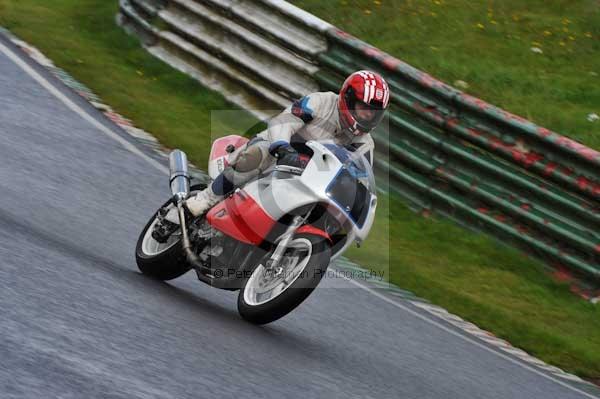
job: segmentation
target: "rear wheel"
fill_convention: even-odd
[[[152,236],[152,232],[157,222],[158,210],[145,226],[138,240],[136,247],[136,262],[141,272],[154,278],[162,280],[170,280],[178,277],[188,272],[191,268],[185,257],[182,247],[181,236],[181,229],[178,229],[170,235],[168,239],[165,243],[161,243],[155,240]],[[204,189],[207,185],[194,185],[191,189],[193,194],[196,191]],[[170,209],[175,206],[168,200],[160,209],[166,208]]]
[[[325,273],[329,264],[331,253],[329,242],[324,237],[308,234],[297,234],[291,241],[277,270],[270,271],[264,266],[272,252],[263,257],[250,276],[244,283],[238,297],[238,309],[241,316],[246,320],[255,324],[266,324],[285,316],[303,302],[316,287]]]
[[[162,280],[170,280],[178,277],[184,274],[191,269],[185,258],[182,247],[181,238],[181,229],[178,229],[169,236],[168,240],[164,243],[160,243],[152,237],[152,232],[157,222],[157,213],[150,220],[143,230],[138,240],[136,247],[136,262],[141,272],[154,278]]]

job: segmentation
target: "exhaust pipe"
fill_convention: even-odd
[[[177,204],[185,200],[189,194],[190,190],[190,174],[189,176],[187,157],[183,151],[175,149],[169,154],[170,176],[170,187],[174,201]]]
[[[177,202],[177,206],[182,234],[182,248],[184,252],[186,258],[189,263],[196,271],[199,278],[204,281],[201,277],[201,272],[211,272],[211,269],[203,264],[200,259],[199,256],[194,253],[188,234],[185,216],[185,212],[183,208],[183,201]]]
[[[170,186],[174,202],[177,207],[182,235],[182,248],[188,261],[197,272],[202,271],[206,272],[211,270],[202,263],[197,255],[193,252],[187,229],[185,214],[183,207],[185,199],[189,196],[190,190],[190,177],[188,169],[187,156],[182,150],[174,150],[169,154],[170,176]]]

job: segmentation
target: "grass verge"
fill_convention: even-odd
[[[548,362],[588,378],[600,378],[600,309],[571,295],[566,287],[553,281],[545,275],[542,265],[484,236],[467,232],[448,221],[434,218],[425,219],[412,213],[402,202],[393,197],[382,197],[376,223],[369,239],[361,249],[351,249],[349,256],[366,267],[387,272],[391,281],[489,330]],[[116,1],[90,0],[56,0],[50,5],[34,0],[0,0],[0,24],[39,48],[58,65],[91,88],[119,112],[135,121],[136,125],[153,133],[165,146],[183,148],[198,165],[205,165],[210,141],[210,111],[234,108],[221,96],[204,88],[191,79],[156,60],[142,50],[136,40],[131,38],[115,25]],[[223,122],[216,128],[225,132],[238,131],[252,124],[253,119],[242,112],[243,118]]]

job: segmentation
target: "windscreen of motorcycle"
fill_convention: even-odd
[[[342,162],[342,166],[335,177],[328,186],[326,190],[327,195],[342,209],[357,226],[358,228],[362,228],[370,210],[372,196],[375,195],[375,181],[371,166],[363,153],[357,151],[353,152],[349,151],[343,147],[333,144],[324,145]]]

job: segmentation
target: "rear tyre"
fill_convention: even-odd
[[[280,264],[283,269],[279,275],[267,272],[263,264],[271,256],[272,252],[264,256],[243,284],[238,297],[238,310],[243,319],[254,324],[266,324],[274,321],[288,314],[303,302],[317,286],[324,275],[330,262],[331,252],[329,241],[320,236],[308,234],[296,234],[292,240]]]
[[[156,221],[157,211],[148,222],[140,234],[136,247],[136,262],[140,271],[144,274],[160,280],[170,280],[178,277],[188,272],[191,268],[186,259],[182,248],[181,235],[181,230],[179,229],[172,234],[167,242],[163,244],[156,241],[151,235]],[[190,189],[194,191],[205,189],[206,185],[195,185]],[[161,209],[167,206],[174,207],[169,200],[158,209]]]

